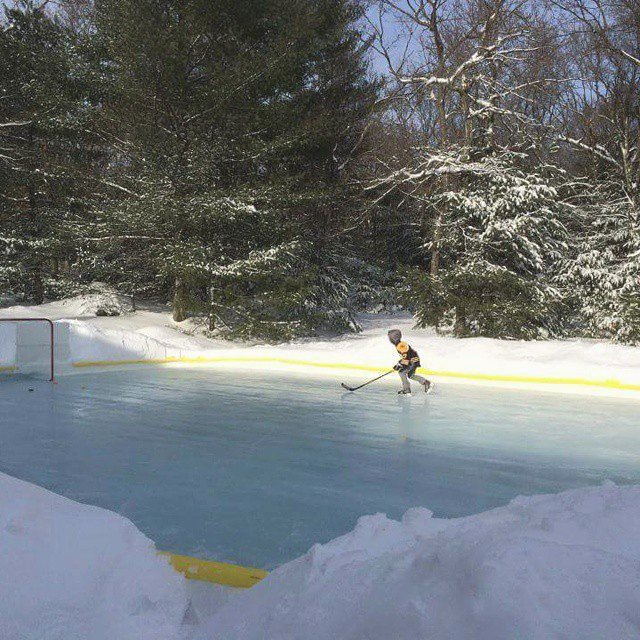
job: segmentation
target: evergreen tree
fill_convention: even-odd
[[[620,23],[618,28],[601,31],[605,25],[594,25],[594,32],[583,36],[584,55],[577,59],[578,70],[591,80],[589,87],[602,84],[607,91],[585,92],[575,116],[572,135],[562,137],[572,152],[572,169],[578,177],[574,191],[574,208],[572,253],[563,266],[559,280],[571,294],[572,312],[570,329],[575,333],[633,343],[640,342],[640,144],[640,66],[634,56],[640,55],[640,23],[622,6],[611,17]]]
[[[369,187],[386,205],[392,196],[414,204],[413,227],[422,235],[422,269],[412,280],[408,302],[417,312],[419,324],[443,324],[451,315],[456,336],[472,334],[532,338],[555,323],[551,311],[560,294],[554,290],[545,270],[561,256],[563,233],[554,187],[537,172],[549,156],[550,97],[556,94],[554,65],[537,57],[553,38],[553,30],[537,13],[534,5],[508,0],[470,0],[461,4],[454,0],[403,5],[383,0],[383,19],[394,20],[409,40],[416,32],[415,54],[391,55],[394,47],[383,26],[375,31],[377,47],[385,56],[395,82],[393,97],[402,104],[394,114],[410,140],[410,152],[382,158],[382,169]]]
[[[64,274],[74,252],[72,227],[82,218],[85,209],[86,185],[85,176],[92,150],[85,145],[84,122],[87,118],[86,83],[71,35],[60,22],[29,0],[24,0],[6,11],[0,30],[0,84],[2,91],[0,112],[0,284],[31,302],[42,303],[46,294],[57,295],[66,292]]]
[[[440,325],[449,318],[453,319],[455,336],[480,335],[495,337],[534,338],[559,329],[559,306],[562,301],[561,292],[553,286],[554,271],[566,253],[566,236],[556,189],[542,176],[517,168],[517,159],[511,154],[485,156],[475,161],[453,155],[426,160],[424,171],[441,171],[444,166],[449,174],[456,177],[454,188],[437,195],[435,206],[445,205],[449,213],[449,222],[440,236],[441,269],[436,276],[419,274],[412,279],[411,289],[415,297],[418,323]]]
[[[98,203],[98,221],[86,254],[90,261],[100,252],[106,280],[144,292],[160,294],[172,288],[174,318],[181,321],[189,310],[207,308],[218,325],[225,330],[282,337],[326,323],[345,300],[335,295],[341,288],[322,275],[332,268],[327,242],[335,242],[341,219],[335,212],[348,209],[342,168],[358,139],[376,89],[365,78],[365,62],[354,23],[361,9],[346,0],[301,1],[263,0],[245,3],[178,1],[165,3],[101,0],[96,3],[96,24],[114,91],[104,106],[105,137],[113,140],[109,182],[116,187],[106,201]]]
[[[640,342],[639,122],[640,32],[632,12],[602,1],[598,15],[577,11],[574,0],[553,4],[591,28],[567,35],[552,14],[516,0],[443,0],[405,4],[381,0],[379,23],[361,0],[60,0],[55,3],[14,0],[0,24],[0,292],[34,302],[71,294],[100,279],[138,297],[171,300],[177,322],[191,314],[207,319],[211,330],[237,338],[278,340],[325,330],[358,330],[355,311],[383,303],[396,304],[398,284],[410,269],[408,304],[423,325],[453,326],[455,334],[531,338],[559,332]],[[380,85],[370,77],[368,46],[388,65],[386,102],[377,101]]]
[[[571,328],[574,333],[578,332],[589,336],[636,344],[640,343],[640,209],[630,198],[617,199],[611,195],[607,197],[596,193],[577,208],[576,231],[572,257],[565,262],[558,278],[559,283],[570,292],[570,301],[572,305]]]

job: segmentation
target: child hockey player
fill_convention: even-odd
[[[423,385],[425,393],[429,393],[432,388],[432,383],[428,380],[416,374],[416,370],[420,365],[420,359],[418,353],[407,343],[403,341],[401,331],[397,329],[388,330],[388,337],[390,341],[396,348],[401,357],[400,361],[393,367],[399,373],[402,383],[402,389],[397,394],[406,395],[411,395],[411,387],[409,381],[411,379]]]

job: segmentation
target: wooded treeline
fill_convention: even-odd
[[[357,330],[357,311],[401,305],[414,311],[419,322],[459,335],[537,338],[556,335],[603,337],[630,343],[640,342],[640,0],[383,0],[366,4],[358,0],[39,0],[8,3],[0,27],[0,298],[34,303],[83,292],[94,281],[106,282],[126,294],[171,302],[177,322],[192,314],[205,319],[211,331],[234,337],[278,340],[325,330]]]

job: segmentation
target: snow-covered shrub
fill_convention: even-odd
[[[311,242],[300,240],[279,246],[279,250],[255,251],[246,259],[232,261],[220,267],[212,267],[211,274],[214,279],[211,304],[217,332],[224,336],[245,339],[258,339],[275,342],[318,333],[359,331],[360,327],[355,318],[355,313],[377,306],[387,306],[390,301],[388,288],[392,275],[357,258],[339,245],[319,254]]]
[[[597,202],[583,207],[575,214],[579,219],[578,231],[571,258],[566,261],[557,281],[569,291],[573,310],[574,330],[589,336],[636,344],[640,342],[640,209],[628,198],[621,201]]]
[[[117,316],[135,311],[131,296],[121,294],[117,290],[104,283],[98,282],[94,282],[89,285],[83,287],[83,294],[66,299],[60,304],[73,310],[73,315],[84,316]]]
[[[451,328],[457,337],[473,335],[520,339],[534,339],[548,336],[550,331],[559,332],[560,323],[561,299],[559,292],[521,277],[504,267],[481,262],[464,266],[431,278],[420,271],[413,271],[407,279],[410,302],[415,310],[418,326],[434,325],[441,330]]]
[[[514,159],[508,156],[488,156],[483,159],[452,164],[455,175],[448,189],[434,196],[432,204],[436,209],[447,211],[438,242],[441,264],[436,274],[411,277],[410,300],[415,308],[419,324],[439,324],[448,312],[455,312],[455,335],[480,335],[496,337],[536,338],[544,330],[557,331],[557,314],[561,299],[560,291],[552,285],[553,272],[566,250],[566,231],[560,219],[560,205],[556,189],[541,175],[519,169]]]

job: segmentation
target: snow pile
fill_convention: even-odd
[[[81,306],[82,314],[86,315],[105,316],[117,316],[134,311],[133,301],[131,297],[122,295],[112,288],[102,283],[95,283],[91,286],[95,291],[85,296]]]
[[[72,318],[87,318],[118,316],[130,313],[134,311],[132,298],[121,294],[107,284],[99,282],[93,282],[88,288],[87,293],[55,302],[34,306],[20,306],[8,307],[0,310],[0,317],[47,317],[51,319]]]
[[[178,638],[187,603],[184,579],[171,568],[166,559],[156,555],[154,545],[126,519],[109,511],[77,503],[35,486],[0,473],[0,623],[0,639],[5,640],[23,640],[27,638],[42,640],[172,640]]]
[[[253,640],[263,639],[312,640],[417,640],[511,640],[515,638],[620,640],[640,638],[640,487],[617,487],[608,483],[602,487],[576,490],[560,494],[517,498],[507,506],[473,516],[450,520],[435,519],[427,509],[410,509],[399,523],[380,515],[362,517],[354,531],[327,544],[314,546],[306,555],[279,568],[250,591],[240,594],[217,612],[202,631],[198,639]]]
[[[69,320],[70,351],[73,362],[83,362],[137,360],[161,360],[173,357],[181,357],[183,351],[168,343],[139,332],[118,330],[99,327],[79,320]]]
[[[549,495],[516,498],[507,506],[473,516],[449,520],[437,519],[425,508],[410,509],[398,523],[380,514],[361,518],[353,531],[325,545],[315,545],[305,556],[284,565],[252,589],[232,593],[199,583],[187,590],[185,582],[154,549],[153,544],[126,519],[108,511],[76,503],[0,473],[0,639],[81,640],[371,640],[511,640],[515,638],[629,640],[640,636],[640,486],[618,487],[612,484]]]
[[[130,296],[124,296],[105,283],[93,282],[86,294],[63,300],[58,303],[63,313],[69,316],[75,317],[108,316],[118,316],[123,314],[132,312],[134,309],[132,300]]]

